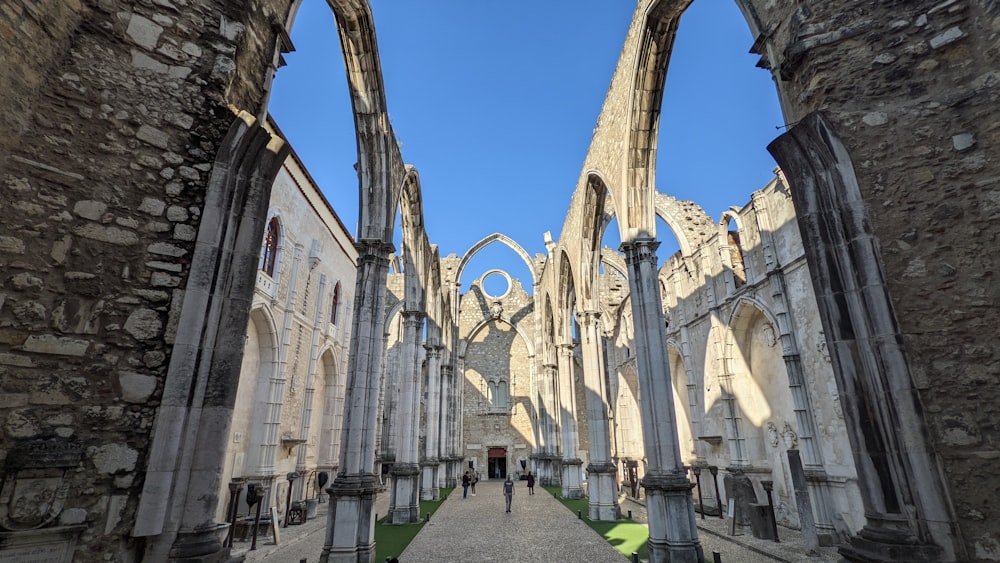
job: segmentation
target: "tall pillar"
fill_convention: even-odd
[[[705,559],[698,539],[691,487],[681,461],[675,411],[658,280],[656,250],[659,244],[655,239],[640,239],[623,243],[621,248],[626,258],[635,331],[635,341],[644,445],[648,463],[643,481],[647,499],[650,563],[702,563]]]
[[[434,423],[438,425],[439,455],[439,466],[437,483],[438,491],[442,487],[454,486],[449,483],[449,460],[451,449],[448,443],[449,431],[451,378],[453,370],[451,365],[440,365],[439,388],[440,394],[439,403],[440,407],[438,421]]]
[[[559,438],[557,429],[558,413],[558,399],[555,391],[556,373],[556,366],[550,364],[544,366],[538,381],[539,400],[541,404],[539,425],[540,431],[539,453],[536,458],[538,465],[538,479],[540,484],[554,486],[559,484],[560,476],[557,471],[554,462],[558,457],[558,442]]]
[[[398,432],[396,460],[390,473],[393,475],[388,516],[388,521],[394,525],[419,522],[419,499],[420,473],[418,444],[419,446],[421,380],[418,360],[419,350],[418,342],[421,337],[421,330],[425,314],[417,311],[403,311],[403,346],[400,370],[400,401],[399,418],[392,423]]]
[[[580,498],[584,497],[581,479],[581,472],[582,460],[578,457],[579,438],[578,434],[575,380],[573,357],[574,353],[572,344],[560,344],[558,348],[558,397],[561,420],[562,458],[562,494],[564,498]]]
[[[439,424],[441,417],[440,398],[441,384],[440,380],[441,366],[441,346],[432,346],[425,346],[428,367],[427,384],[427,399],[425,407],[424,425],[425,431],[425,448],[420,463],[423,476],[420,496],[421,500],[438,500],[440,496],[438,476],[440,462],[439,457]]]
[[[376,434],[378,430],[377,418],[382,359],[385,350],[384,333],[384,302],[389,263],[388,256],[394,247],[379,240],[361,240],[357,246],[359,253],[352,335],[350,345],[339,473],[327,490],[331,498],[331,506],[328,514],[326,536],[320,559],[321,563],[371,563],[375,557],[373,504],[376,492],[376,476],[374,472]]]
[[[603,338],[600,333],[600,311],[587,311],[578,315],[581,327],[580,339],[582,352],[590,453],[590,462],[587,467],[588,475],[589,511],[591,520],[614,521],[620,517],[620,508],[617,501],[618,495],[615,479],[616,468],[611,457],[609,410],[604,388]]]

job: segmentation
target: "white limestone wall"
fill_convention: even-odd
[[[299,469],[297,448],[305,448],[305,486],[296,487],[292,500],[315,496],[315,474],[318,469],[330,471],[330,462],[337,459],[340,435],[339,428],[346,379],[347,355],[355,290],[357,253],[352,237],[295,155],[290,155],[273,183],[268,217],[278,217],[281,226],[278,262],[273,278],[259,271],[246,343],[226,459],[223,488],[234,478],[273,483],[265,503],[285,509],[287,486],[286,474]],[[272,387],[271,372],[284,380],[277,443],[271,465],[273,469],[266,474],[259,473],[257,460]],[[299,444],[307,397],[311,397],[307,443]],[[224,521],[229,494],[225,488],[216,518]],[[332,323],[334,291],[339,283],[336,323]],[[301,247],[300,260],[293,260],[295,247]],[[307,384],[313,388],[312,394],[307,393]]]

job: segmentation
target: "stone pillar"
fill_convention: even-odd
[[[767,147],[787,176],[798,222],[832,362],[865,509],[867,525],[839,551],[848,561],[933,562],[962,560],[962,540],[956,536],[957,520],[920,400],[915,369],[911,369],[905,345],[909,337],[900,330],[883,269],[879,241],[873,231],[849,149],[820,111],[808,114]]]
[[[420,495],[421,500],[438,500],[440,496],[438,476],[440,462],[439,457],[439,424],[442,418],[440,404],[441,380],[441,346],[425,346],[428,367],[427,384],[427,399],[425,407],[424,425],[426,433],[425,438],[425,448],[420,464],[423,474],[422,485]]]
[[[391,245],[378,240],[362,240],[357,245],[359,253],[352,335],[350,343],[348,378],[345,399],[344,424],[340,455],[340,471],[327,491],[331,499],[325,542],[320,559],[321,563],[369,563],[375,556],[373,507],[377,481],[374,473],[375,451],[375,434],[378,430],[377,418],[382,359],[385,350],[384,331],[384,303]]]
[[[555,366],[546,363],[537,379],[538,418],[537,422],[538,442],[535,455],[538,481],[540,485],[554,485],[554,474],[552,468],[552,457],[556,452],[555,411],[553,383],[555,375]]]
[[[152,436],[143,489],[131,535],[146,538],[145,561],[225,561],[230,551],[223,547],[219,533],[227,524],[215,522],[224,464],[223,454],[228,443],[244,344],[271,186],[290,148],[279,139],[273,137],[249,115],[241,111],[223,141],[211,173],[190,272],[182,294],[176,334]]]
[[[439,403],[440,407],[438,420],[434,423],[438,425],[439,453],[439,467],[437,484],[438,488],[451,486],[448,479],[449,475],[449,462],[450,450],[448,437],[450,436],[449,430],[451,381],[453,373],[452,365],[441,365],[440,370],[439,384],[440,396]]]
[[[600,332],[600,311],[587,311],[578,315],[581,327],[580,339],[582,352],[590,453],[590,462],[587,468],[588,472],[589,513],[592,520],[614,521],[620,517],[620,508],[617,501],[618,495],[615,478],[616,468],[611,457],[611,451],[609,411],[604,388],[603,338]]]
[[[656,249],[659,244],[655,239],[640,239],[621,244],[621,249],[626,255],[635,333],[635,341],[644,445],[648,463],[643,483],[647,497],[649,536],[648,544],[651,562],[698,563],[705,561],[698,538],[691,488],[681,461],[669,364],[658,279]]]
[[[417,448],[419,444],[421,381],[418,358],[422,324],[424,319],[424,313],[416,311],[403,311],[403,346],[400,369],[400,406],[398,419],[392,422],[398,434],[396,460],[390,472],[393,476],[390,494],[390,503],[387,521],[393,524],[416,523],[419,519],[419,491],[421,471],[418,464],[420,453]]]
[[[566,498],[580,498],[584,497],[581,479],[581,471],[582,461],[578,455],[578,437],[577,412],[573,355],[573,344],[563,344],[558,346],[558,396],[560,408],[562,439],[562,495]]]

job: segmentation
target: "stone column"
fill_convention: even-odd
[[[621,249],[626,255],[635,333],[635,341],[644,445],[648,463],[643,481],[647,497],[650,562],[699,563],[705,561],[698,538],[691,488],[681,461],[675,412],[658,279],[656,249],[659,244],[655,239],[640,239],[621,244]]]
[[[574,353],[572,344],[560,344],[558,348],[558,398],[560,407],[562,438],[562,495],[566,498],[580,498],[584,497],[581,479],[581,471],[582,461],[578,455],[578,435],[574,364],[573,359]]]
[[[416,311],[403,311],[403,346],[400,369],[400,406],[398,419],[391,422],[398,433],[396,460],[390,473],[393,475],[388,516],[388,522],[395,524],[416,523],[419,519],[419,499],[420,473],[418,444],[419,446],[421,381],[418,358],[422,324],[424,319],[424,313]]]
[[[538,453],[536,457],[538,482],[542,485],[554,485],[558,484],[559,477],[553,467],[553,461],[558,454],[558,434],[556,430],[557,411],[558,407],[554,387],[554,383],[556,379],[556,366],[550,364],[544,366],[541,375],[537,378],[539,405],[539,434]]]
[[[617,501],[618,495],[615,479],[616,468],[611,457],[611,451],[609,411],[604,389],[603,338],[600,333],[600,311],[587,311],[578,315],[581,328],[580,340],[583,359],[583,367],[590,453],[590,462],[588,466],[589,512],[591,520],[615,521],[620,517],[620,508]]]
[[[373,504],[376,492],[375,457],[375,435],[378,431],[377,418],[382,359],[385,350],[384,331],[384,303],[389,262],[387,257],[394,247],[379,240],[363,240],[357,244],[359,253],[352,335],[350,343],[348,378],[346,390],[339,473],[327,490],[331,499],[325,542],[320,559],[321,563],[368,563],[375,557]]]
[[[438,420],[433,423],[438,425],[439,453],[439,467],[437,484],[438,488],[451,486],[449,482],[449,459],[451,452],[449,436],[450,401],[451,381],[453,373],[452,365],[442,365],[440,369],[439,386],[440,396],[439,403],[440,407]]]
[[[440,401],[441,346],[425,346],[428,367],[427,384],[427,399],[425,407],[424,425],[426,433],[425,442],[425,448],[420,464],[423,474],[422,485],[420,495],[421,500],[438,500],[440,496],[438,476],[440,462],[439,457],[439,423],[442,418],[441,414]]]

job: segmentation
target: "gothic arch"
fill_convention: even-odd
[[[455,284],[460,287],[462,274],[469,261],[484,248],[490,244],[496,242],[506,245],[520,257],[525,263],[532,277],[532,286],[537,285],[539,279],[529,254],[515,241],[506,235],[499,233],[494,233],[485,237],[473,245],[463,256],[456,271],[455,280]]]

